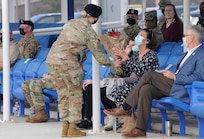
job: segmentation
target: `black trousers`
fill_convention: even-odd
[[[136,128],[146,130],[148,125],[148,121],[149,115],[151,111],[151,106],[153,98],[154,99],[159,99],[163,97],[169,96],[170,91],[173,84],[173,80],[167,78],[163,76],[163,74],[155,72],[149,72],[151,71],[147,72],[146,72],[139,81],[134,87],[133,89],[127,97],[125,101],[128,104],[133,108],[137,108],[136,117],[137,117],[137,121]]]
[[[92,84],[86,86],[85,90],[83,90],[83,99],[84,101],[82,109],[82,119],[86,119],[85,118],[89,120],[91,120],[92,114]],[[115,108],[117,107],[115,103],[116,102],[114,102],[106,97],[106,89],[105,87],[100,89],[101,93],[101,98],[102,104],[103,104],[105,108],[110,108],[108,109]]]

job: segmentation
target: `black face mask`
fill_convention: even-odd
[[[19,28],[19,32],[21,35],[25,35],[24,29],[23,28]]]
[[[0,38],[0,42],[2,42],[2,35]]]
[[[204,11],[201,10],[200,13],[201,16],[204,17]]]
[[[129,25],[134,25],[135,23],[135,19],[131,18],[129,18],[128,17],[127,22]]]
[[[96,20],[91,24],[95,24],[98,20]]]

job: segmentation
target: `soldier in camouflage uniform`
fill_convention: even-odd
[[[163,14],[163,16],[159,19],[157,20],[159,20],[158,25],[161,30],[163,24],[165,23],[166,19],[164,15],[164,8],[167,4],[171,4],[171,0],[160,0],[158,4],[159,6],[159,8]]]
[[[138,11],[133,9],[129,9],[126,14],[126,15],[128,26],[124,28],[124,31],[125,33],[128,37],[129,38],[134,35],[136,36],[139,32],[141,29],[138,24]],[[127,43],[128,45],[129,39],[127,39],[125,45],[126,47]]]
[[[35,38],[33,34],[34,25],[32,21],[28,20],[22,20],[22,18],[19,22],[20,26],[19,31],[22,36],[23,34],[23,38],[18,42],[17,46],[19,47],[20,53],[20,58],[34,58],[38,50],[40,50],[40,46],[38,42]]]
[[[17,46],[17,42],[13,39],[13,34],[11,29],[9,33],[10,37],[9,47],[10,53],[10,65],[11,69],[12,67],[15,63],[18,58],[19,58],[20,54],[19,50]],[[3,69],[3,54],[2,39],[2,30],[0,30],[0,71],[4,70]]]
[[[149,44],[152,47],[149,47],[153,50],[157,50],[158,48],[164,41],[163,35],[160,29],[157,24],[157,15],[156,10],[152,10],[154,11],[145,12],[145,24],[146,28],[147,28],[152,31],[152,38]]]
[[[42,78],[36,79],[28,80],[24,82],[23,81],[22,88],[23,90],[26,98],[31,107],[36,111],[36,115],[27,119],[26,118],[26,122],[34,123],[47,122],[48,120],[48,116],[46,115],[45,108],[45,104],[43,100],[42,92],[43,91],[41,90],[45,88],[54,90],[55,88],[54,84],[53,83],[49,74],[45,74]]]
[[[82,97],[82,85],[81,85],[83,78],[83,70],[80,66],[79,57],[80,53],[84,51],[87,47],[91,51],[96,60],[102,64],[107,66],[111,66],[113,64],[101,53],[101,46],[96,33],[93,29],[91,25],[92,24],[96,23],[98,19],[102,12],[101,7],[93,4],[86,5],[82,14],[82,18],[70,20],[63,27],[63,29],[58,38],[53,44],[49,53],[46,61],[48,64],[49,72],[53,78],[54,83],[58,94],[58,106],[60,114],[61,121],[63,121],[62,137],[73,137],[86,136],[86,133],[76,129],[76,122],[81,120],[82,116],[81,112],[83,100]]]

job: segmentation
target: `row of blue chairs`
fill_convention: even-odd
[[[47,63],[46,63],[44,58],[40,59],[29,59],[23,58],[25,59],[21,59],[16,62],[10,74],[11,82],[11,91],[10,89],[11,95],[11,114],[12,112],[13,100],[16,99],[18,99],[20,104],[20,116],[24,116],[24,112],[25,104],[26,99],[21,86],[24,81],[29,80],[35,78],[41,78],[43,75],[44,74],[48,72],[48,68]],[[49,104],[52,103],[57,103],[57,94],[55,90],[51,90],[45,89],[43,91],[43,98],[46,104],[46,112],[48,115],[49,117]],[[87,64],[84,66],[85,74],[85,79],[91,79],[90,72],[92,72],[92,67],[89,67],[92,65]],[[102,65],[100,67],[101,74],[101,78],[107,77],[107,75],[109,72],[109,68]],[[51,48],[45,48],[49,50]],[[2,90],[1,93],[3,92]]]
[[[204,138],[204,134],[203,130],[204,126],[204,112],[203,114],[204,106],[204,82],[199,81],[195,81],[190,85],[186,86],[190,99],[190,104],[185,103],[181,101],[178,99],[171,97],[165,97],[158,100],[153,100],[152,105],[153,108],[155,108],[159,109],[162,117],[162,133],[165,133],[165,121],[169,120],[168,119],[167,111],[174,111],[176,112],[179,119],[180,130],[180,134],[181,136],[185,136],[186,134],[186,124],[185,113],[192,113],[197,120],[198,122],[198,137],[200,138]]]
[[[164,69],[169,65],[171,64],[173,66],[168,70],[170,70],[174,72],[175,72],[178,62],[183,58],[184,54],[183,50],[183,46],[181,42],[178,43],[174,42],[166,42],[162,44],[157,51],[157,55],[159,60],[159,70]]]
[[[25,80],[29,80],[35,78],[41,78],[43,74],[47,72],[48,70],[47,63],[46,65],[45,60],[41,59],[29,59],[25,58],[17,61],[10,73],[10,77],[11,81],[10,83],[11,109],[11,114],[12,112],[13,100],[17,98],[19,100],[20,104],[20,116],[24,116],[24,111],[25,103],[26,99],[21,86],[22,84]],[[43,96],[45,103],[46,101],[46,106],[49,107],[49,102],[50,104],[53,100],[46,96]],[[2,89],[0,93],[3,93]]]
[[[23,102],[19,103],[22,105],[21,110],[21,114],[23,117],[24,113],[24,105],[25,99],[24,95],[22,91],[21,85],[23,81],[28,80],[34,78],[38,78],[42,77],[42,75],[48,71],[46,62],[45,61],[48,51],[49,53],[49,49],[45,48],[42,52],[36,55],[36,59],[22,59],[18,61],[17,62],[13,68],[11,72],[11,98],[17,98],[21,101]],[[160,100],[154,100],[151,107],[160,109],[160,110],[162,117],[162,133],[165,133],[165,122],[168,118],[166,111],[169,110],[177,111],[178,115],[180,119],[180,135],[185,135],[185,117],[183,113],[184,112],[189,112],[196,113],[198,116],[198,111],[195,112],[195,108],[191,110],[191,105],[184,104],[186,105],[181,105],[182,103],[180,101],[173,98],[168,97]],[[176,66],[184,54],[183,51],[183,47],[181,43],[168,42],[164,42],[161,46],[157,51],[158,59],[159,59],[160,69],[163,69],[170,64],[174,66],[170,69],[175,72]],[[46,103],[46,111],[49,116],[49,103],[57,103],[57,94],[55,90],[51,90],[45,89],[43,90],[44,98],[44,99]],[[84,67],[84,75],[85,79],[91,79],[92,77],[92,72],[91,53],[88,51],[86,51],[87,56],[87,60],[83,63]],[[106,77],[110,70],[109,68],[101,65],[100,68],[100,77],[101,79]],[[193,92],[193,90],[201,90],[201,91],[198,92],[202,92],[202,87],[198,89],[199,85],[195,86],[196,83],[192,85],[191,89],[189,89],[189,92]],[[197,116],[203,124],[203,117]],[[203,136],[200,132],[200,126],[199,129],[199,136]],[[104,118],[104,114],[101,112],[102,113],[101,118],[102,119]],[[103,110],[103,106],[101,106],[101,111]],[[103,120],[101,120],[103,123],[101,124],[104,124]],[[42,58],[40,59],[37,58]],[[201,103],[196,103],[199,104]]]

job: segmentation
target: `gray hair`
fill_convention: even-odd
[[[193,26],[189,26],[187,29],[196,37],[197,41],[202,42],[204,34],[203,31],[204,33],[203,27],[200,25],[191,25]]]

